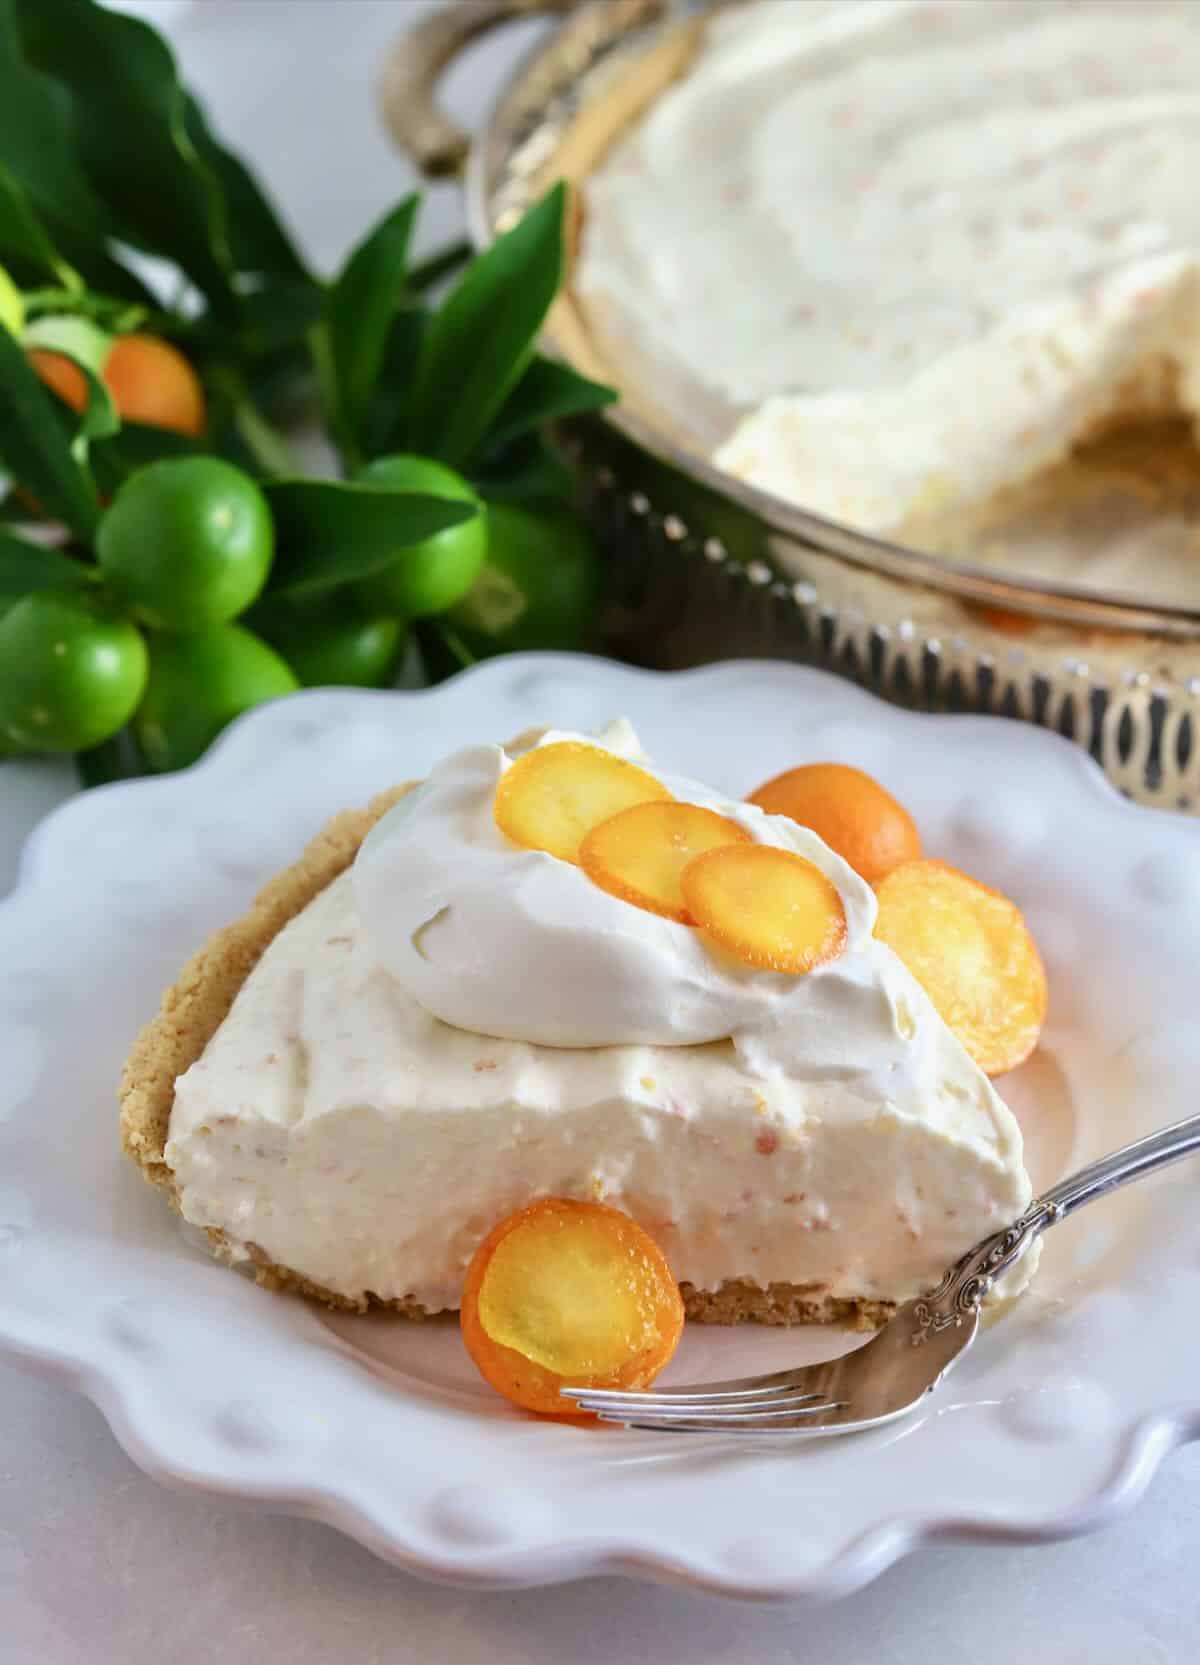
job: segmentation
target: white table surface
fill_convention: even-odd
[[[424,1584],[390,1569],[332,1531],[162,1489],[143,1476],[116,1446],[97,1411],[72,1393],[0,1365],[0,1665],[372,1665],[411,1660],[453,1665],[856,1665],[870,1658],[891,1665],[967,1660],[973,1665],[1177,1665],[1200,1657],[1200,1449],[1177,1453],[1136,1513],[1098,1535],[1072,1543],[1023,1550],[952,1546],[925,1549],[848,1602],[826,1607],[758,1607],[609,1579],[514,1594],[464,1593]],[[410,186],[411,174],[385,143],[375,119],[370,86],[380,50],[427,0],[135,0],[134,8],[166,19],[189,78],[202,91],[224,133],[252,155],[318,264],[330,267],[356,233]],[[39,762],[0,765],[0,895],[12,884],[21,843],[32,825],[74,789],[68,767]],[[536,25],[525,25],[480,47],[449,81],[449,103],[463,119],[482,109],[493,85]],[[434,242],[456,225],[456,193],[445,186],[432,193],[422,235]]]

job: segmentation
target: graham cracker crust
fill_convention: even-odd
[[[244,916],[214,934],[184,967],[177,981],[164,993],[158,1014],[140,1033],[126,1061],[118,1089],[121,1145],[149,1182],[164,1190],[177,1211],[181,1206],[165,1151],[176,1080],[198,1059],[228,1013],[245,980],[277,933],[350,865],[370,828],[416,783],[410,782],[379,795],[366,808],[341,812],[312,840],[298,861],[268,882]],[[686,1283],[680,1287],[689,1320],[726,1325],[747,1322],[776,1325],[840,1322],[865,1330],[884,1322],[894,1309],[891,1303],[835,1298],[819,1285],[774,1283],[765,1289],[742,1280],[730,1280],[714,1291],[701,1291]],[[275,1263],[256,1245],[236,1248],[219,1228],[205,1229],[213,1255],[227,1264],[244,1266],[247,1253],[256,1282],[269,1289],[294,1292],[336,1309],[354,1312],[385,1311],[417,1321],[431,1315],[413,1297],[381,1298],[369,1292],[350,1298],[319,1285],[293,1269]]]

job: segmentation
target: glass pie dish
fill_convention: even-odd
[[[621,387],[620,405],[569,425],[562,434],[607,560],[606,648],[638,664],[672,669],[723,658],[768,656],[821,664],[909,707],[1000,712],[1048,726],[1085,746],[1123,792],[1161,807],[1200,810],[1200,563],[1195,586],[1076,571],[1033,557],[998,564],[965,538],[937,551],[874,535],[751,484],[713,463],[710,418],[684,419],[614,357],[576,285],[569,285],[550,322],[547,345],[582,370]],[[649,0],[489,0],[489,4],[441,10],[398,44],[382,72],[381,103],[389,128],[429,176],[462,172],[471,236],[481,246],[521,215],[556,177],[572,182],[576,246],[589,215],[589,180],[619,139],[687,72],[720,5]],[[434,103],[438,77],[476,34],[501,23],[543,11],[562,16],[509,79],[472,143],[447,121]],[[1138,441],[1160,471],[1183,479],[1188,515],[1200,500],[1200,455],[1167,423]],[[1119,475],[1128,458],[1129,434],[1100,437],[1085,465]]]

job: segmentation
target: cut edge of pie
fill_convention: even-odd
[[[157,1015],[141,1032],[129,1053],[118,1089],[121,1146],[149,1182],[166,1191],[172,1206],[181,1212],[174,1177],[165,1157],[176,1080],[199,1058],[232,1007],[238,993],[274,937],[329,884],[350,866],[370,828],[416,783],[410,782],[378,795],[367,807],[337,814],[308,845],[299,860],[269,881],[243,916],[214,934],[184,967],[175,983],[165,992]],[[832,1296],[818,1284],[773,1283],[766,1288],[735,1278],[712,1290],[699,1290],[687,1282],[680,1285],[688,1319],[704,1323],[790,1325],[838,1322],[863,1329],[878,1327],[895,1311],[894,1303]],[[219,1227],[204,1229],[212,1253],[227,1264],[250,1270],[260,1286],[296,1293],[338,1309],[357,1312],[384,1311],[419,1320],[431,1315],[412,1296],[382,1298],[368,1291],[356,1298],[339,1294],[270,1259],[258,1245],[236,1246]]]

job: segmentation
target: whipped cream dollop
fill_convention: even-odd
[[[366,840],[353,869],[358,907],[373,955],[413,999],[443,1022],[477,1034],[562,1048],[646,1045],[674,1048],[730,1040],[744,1068],[758,1077],[860,1081],[882,1097],[915,1101],[928,1079],[959,1081],[973,1095],[979,1074],[899,960],[872,935],[877,903],[869,886],[811,830],[668,773],[653,771],[678,800],[702,805],[736,821],[755,841],[794,852],[815,864],[839,892],[848,925],[844,953],[799,977],[754,968],[725,953],[696,930],[633,905],[599,888],[575,864],[514,844],[495,823],[494,794],[512,758],[503,747],[473,746],[448,758],[381,820]],[[632,728],[621,721],[596,738],[550,729],[536,743],[589,742],[647,765]]]
[[[690,412],[713,400],[742,420],[715,454],[721,468],[812,510],[875,532],[922,538],[940,517],[1035,476],[1116,415],[1200,411],[1200,21],[1190,0],[811,0],[789,5],[762,0],[714,16],[693,63],[591,177],[577,290],[616,369],[691,427]]]

